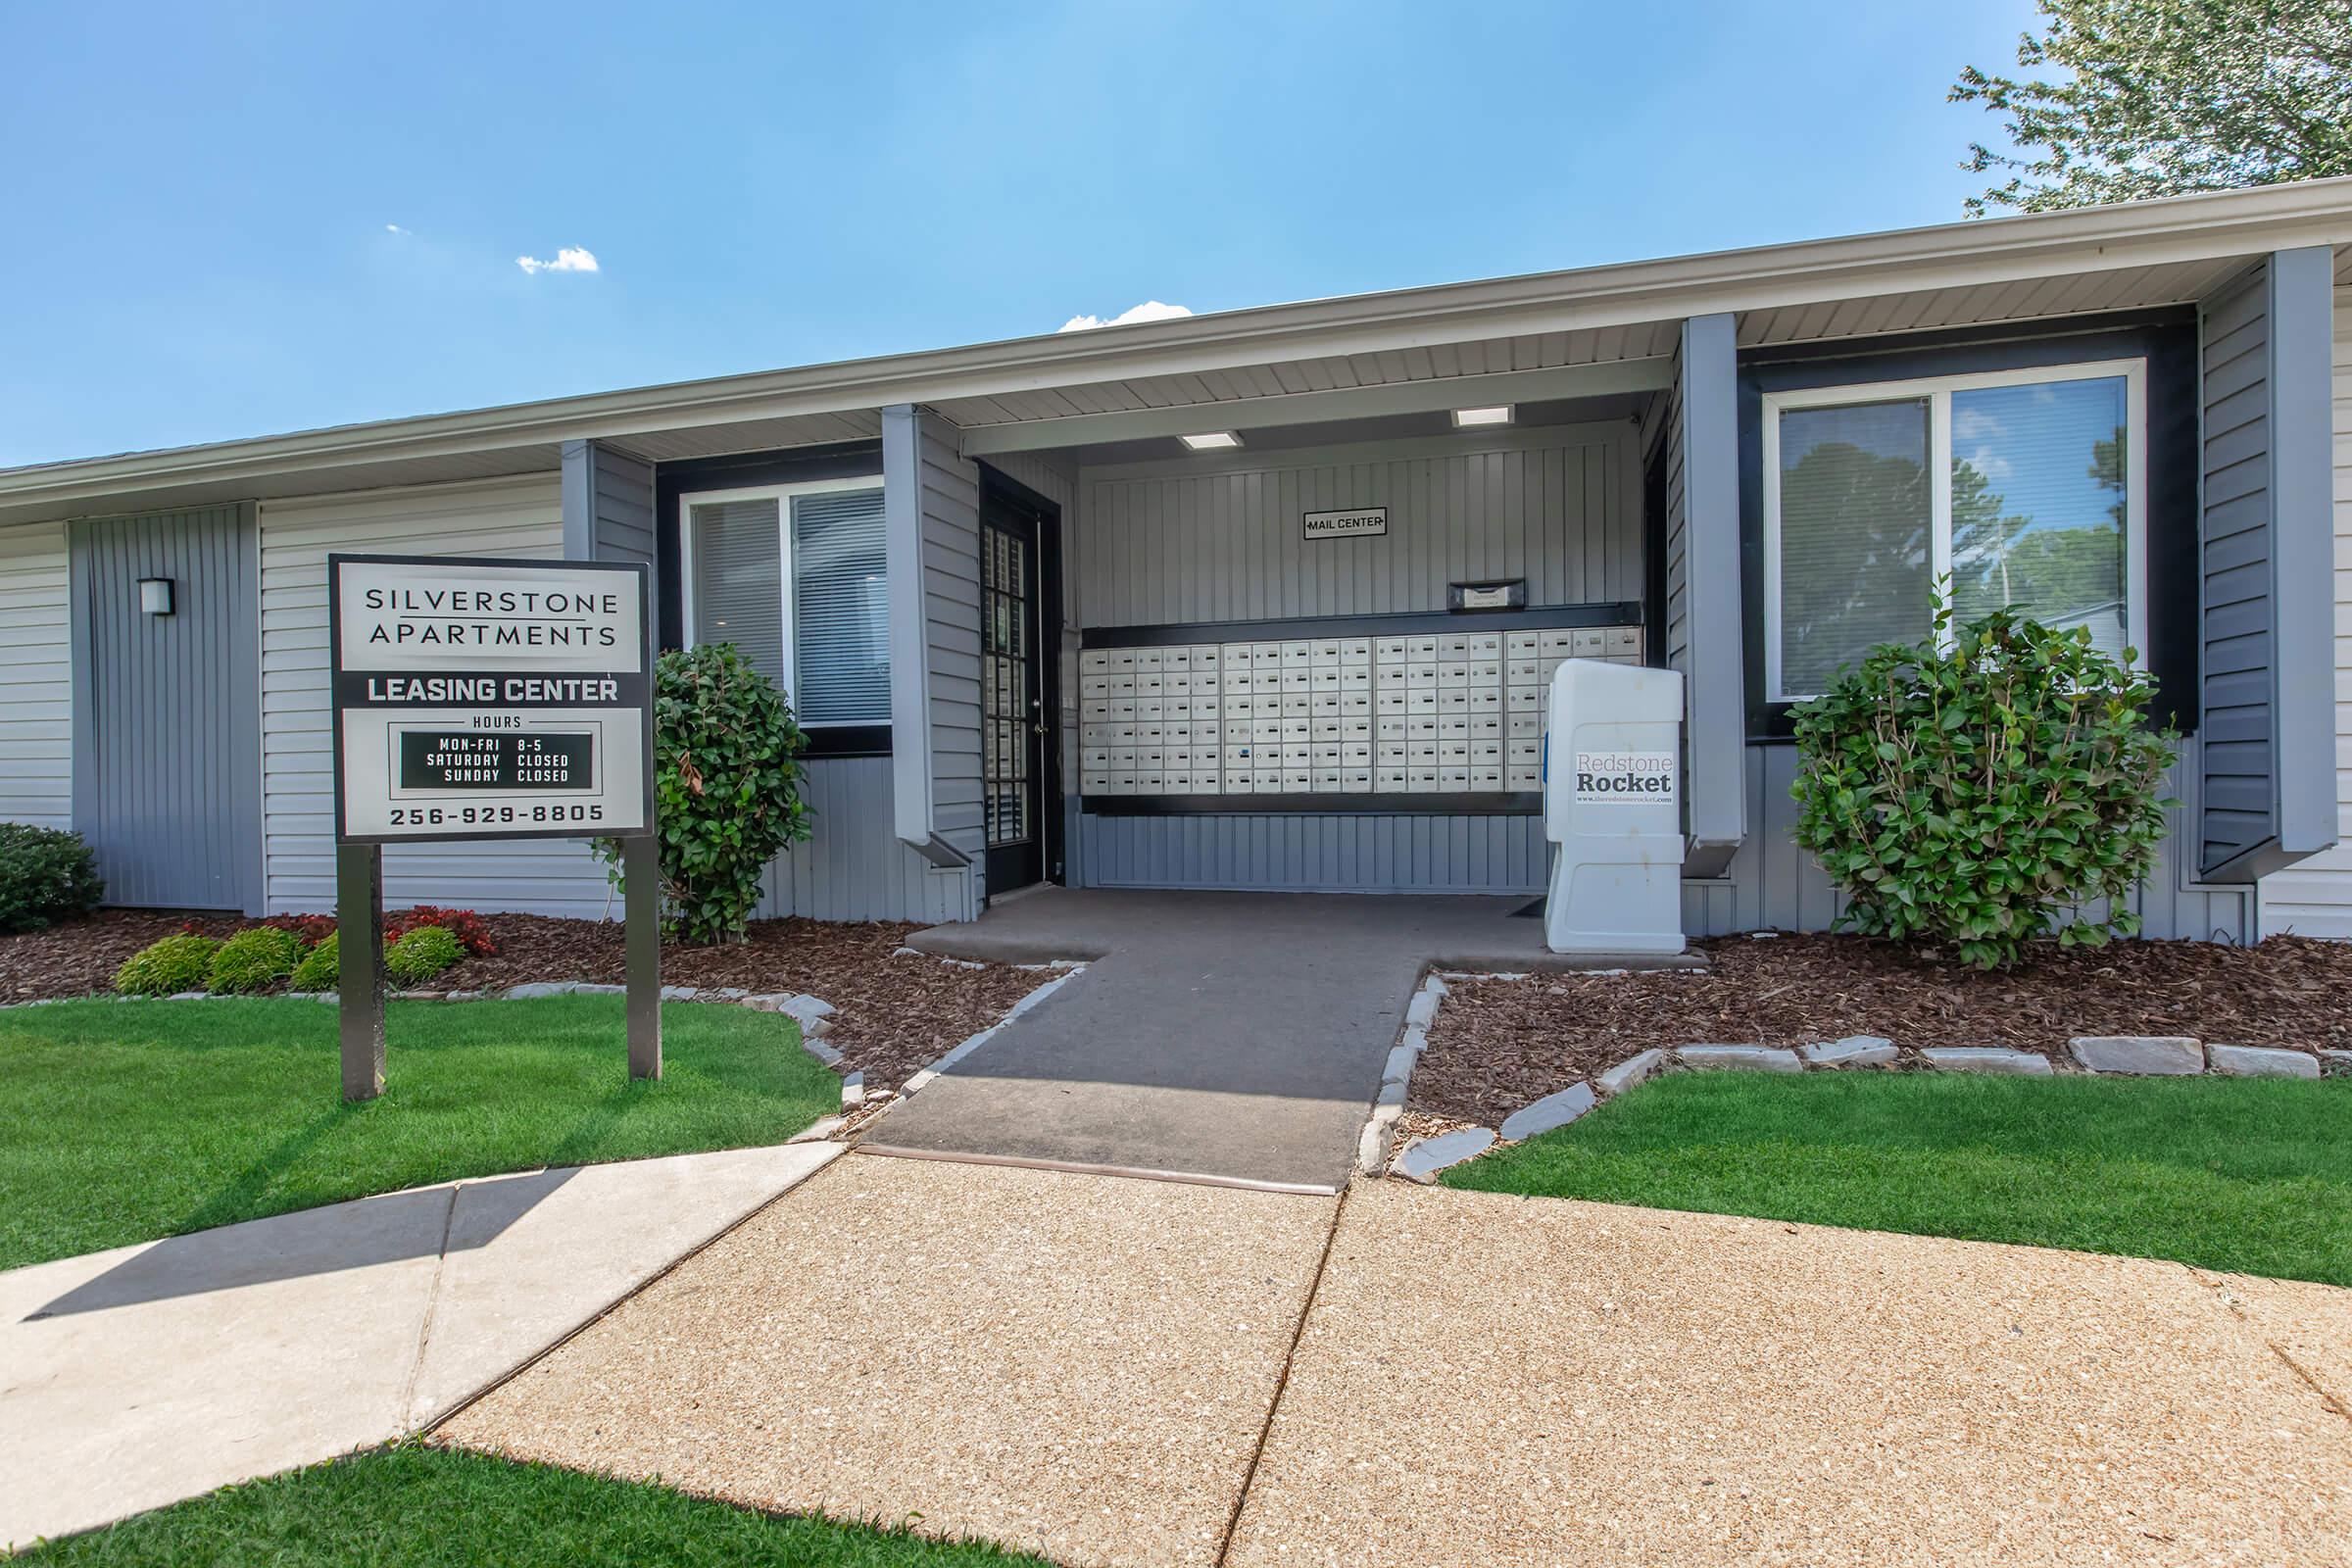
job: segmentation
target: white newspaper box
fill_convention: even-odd
[[[1679,798],[1683,676],[1677,671],[1572,659],[1561,663],[1550,686],[1543,793],[1546,835],[1557,847],[1544,919],[1546,947],[1560,953],[1674,954],[1684,951],[1680,887],[1684,848]]]

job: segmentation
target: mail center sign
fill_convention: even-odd
[[[338,839],[354,845],[402,841],[641,835],[651,830],[652,810],[649,572],[643,564],[339,555],[328,558]]]

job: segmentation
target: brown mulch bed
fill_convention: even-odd
[[[104,909],[88,917],[35,932],[0,935],[0,1003],[110,993],[114,974],[124,960],[156,941],[188,929],[220,939],[251,923],[236,916],[131,909]]]
[[[2184,1034],[2211,1041],[2303,1049],[2352,1049],[2352,945],[2279,936],[2248,949],[2210,943],[2128,941],[2100,949],[2039,949],[2012,970],[1981,974],[1907,949],[1850,936],[1784,935],[1772,938],[1730,937],[1694,944],[1710,960],[1709,970],[1454,981],[1410,1082],[1414,1107],[1491,1125],[1513,1110],[1652,1046],[1714,1043],[1790,1047],[1861,1033],[1887,1037],[1906,1048],[1994,1046],[2057,1054],[2071,1036],[2089,1034]]]
[[[863,1071],[869,1091],[897,1088],[912,1071],[1003,1017],[1021,997],[1053,978],[1049,973],[999,964],[965,966],[923,956],[891,956],[918,926],[910,923],[834,923],[793,919],[754,922],[746,944],[712,949],[665,948],[662,976],[668,984],[811,994],[837,1008],[824,1042],[844,1054],[843,1071]],[[91,917],[35,933],[0,936],[0,1002],[107,993],[120,962],[151,942],[190,926],[206,935],[225,936],[250,922],[232,916],[107,909]],[[621,982],[625,977],[623,931],[618,923],[514,914],[484,914],[497,954],[466,957],[434,982],[435,990],[487,990],[536,981]]]

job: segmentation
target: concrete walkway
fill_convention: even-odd
[[[2166,1263],[1375,1183],[1334,1200],[853,1154],[448,1423],[443,1441],[667,1483],[763,1508],[902,1520],[942,1537],[976,1535],[1082,1565],[1804,1563],[2272,1564],[2352,1562],[2352,1291],[2210,1276]]]
[[[90,1527],[229,1484],[328,1457],[414,1432],[527,1360],[672,1262],[824,1165],[841,1147],[815,1144],[539,1171],[393,1194],[0,1273],[0,1549]]]
[[[1429,966],[1516,971],[1562,963],[1541,950],[1541,920],[1511,917],[1528,900],[1044,890],[1002,903],[978,922],[918,932],[912,945],[947,956],[1020,961],[1085,957],[1098,961],[873,1127],[865,1146],[877,1152],[1007,1159],[1079,1169],[1159,1172],[1331,1195],[1347,1181],[1362,1124],[1421,970]]]

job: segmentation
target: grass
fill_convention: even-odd
[[[304,1000],[94,1001],[0,1011],[0,1269],[437,1181],[530,1168],[778,1143],[839,1105],[838,1080],[801,1049],[791,1019],[719,1004],[664,1006],[664,1078],[657,1084],[627,1081],[621,998],[567,997],[516,1002],[392,1003],[388,1015],[387,1093],[361,1106],[340,1102],[335,1008]]]
[[[2233,1080],[2003,1079],[1946,1074],[1816,1073],[1797,1077],[1712,1071],[1660,1079],[1562,1129],[1446,1172],[1447,1186],[2172,1259],[2213,1269],[2352,1285],[2352,1083]]]
[[[404,1446],[228,1489],[33,1550],[23,1560],[62,1568],[231,1564],[246,1568],[363,1563],[370,1568],[568,1568],[597,1563],[801,1568],[1048,1568],[1042,1560],[979,1544],[933,1542],[893,1530],[768,1516],[644,1485],[458,1451]]]

